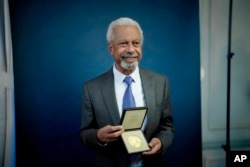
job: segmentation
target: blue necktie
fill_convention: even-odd
[[[128,77],[125,77],[124,81],[127,85],[127,87],[124,94],[123,101],[123,109],[128,108],[135,107],[135,101],[132,93],[131,84],[133,82],[133,78],[130,76],[126,76]]]
[[[124,81],[127,85],[127,87],[124,94],[123,101],[123,109],[134,107],[136,106],[135,103],[134,97],[132,93],[131,84],[133,82],[133,78],[130,76],[126,76],[128,77],[125,77]],[[130,155],[130,161],[132,162],[137,158],[138,154],[134,154]]]

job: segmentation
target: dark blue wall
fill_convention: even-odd
[[[78,131],[80,124],[82,86],[83,82],[97,75],[110,68],[113,62],[108,52],[105,35],[109,22],[121,16],[130,16],[140,23],[144,32],[145,40],[143,48],[143,58],[141,65],[157,72],[167,75],[170,81],[173,110],[176,130],[176,135],[173,145],[166,154],[165,161],[168,167],[185,166],[201,166],[201,115],[199,70],[200,66],[199,47],[199,21],[198,0],[161,0],[147,1],[143,0],[131,1],[106,0],[101,1],[93,0],[89,1],[77,0],[10,0],[10,6],[13,42],[16,113],[17,159],[17,167],[25,166],[38,167],[69,167],[92,166],[94,160],[93,153],[82,146],[79,141]]]

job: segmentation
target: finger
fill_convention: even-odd
[[[116,131],[112,133],[107,134],[107,138],[110,139],[115,139],[120,137],[123,132],[123,130],[119,130],[121,131]]]
[[[123,130],[122,126],[114,126],[108,125],[100,129],[103,133],[113,133],[114,132]]]
[[[161,146],[161,144],[157,142],[152,142],[148,144],[151,149],[149,151],[143,152],[143,155],[151,155],[156,153],[160,150]]]
[[[113,133],[113,127],[109,125],[108,125],[104,127],[99,129],[97,133],[97,135],[98,139],[102,142],[108,142],[109,138],[110,138],[109,135]]]
[[[150,155],[154,154],[154,152],[151,148],[151,150],[143,152],[142,154],[145,155]]]
[[[154,145],[151,143],[148,144],[150,148],[153,148]]]
[[[124,130],[122,126],[118,125],[120,126],[112,126],[110,127],[112,132],[119,131],[123,131]]]
[[[99,135],[101,139],[101,141],[104,141],[110,143],[108,142],[112,142],[118,139],[119,139],[119,138],[123,132],[125,130],[121,127],[123,126],[112,126],[108,125],[100,129],[100,134],[102,135]]]

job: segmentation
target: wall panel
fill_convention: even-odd
[[[201,120],[200,87],[199,26],[198,0],[185,1],[179,0],[168,0],[146,1],[142,0],[132,1],[115,1],[111,0],[103,1],[94,0],[90,1],[76,0],[52,0],[48,1],[44,0],[20,0],[11,2],[11,8],[15,73],[17,140],[17,167],[22,166],[50,167],[61,166],[93,166],[94,158],[93,152],[83,147],[79,141],[78,131],[80,126],[82,86],[83,82],[111,68],[113,61],[108,52],[105,36],[109,22],[114,19],[125,16],[132,17],[140,23],[143,29],[145,40],[141,65],[150,69],[168,76],[170,82],[172,103],[176,133],[173,145],[166,154],[164,160],[169,167],[176,166],[201,166]]]
[[[206,161],[210,161],[211,157],[220,159],[225,156],[225,151],[220,147],[224,144],[226,144],[226,128],[227,82],[227,72],[228,36],[229,0],[223,0],[219,1],[213,0],[200,0],[201,48],[202,94],[202,132],[203,154],[203,158],[206,162],[203,161],[203,166],[218,166],[225,165],[225,163],[215,161],[211,164]],[[248,37],[250,32],[250,25],[249,18],[248,20],[250,3],[246,0],[240,1],[233,1],[232,27],[231,42],[231,51],[236,54],[231,60],[231,93],[230,109],[231,117],[230,132],[231,146],[232,150],[239,149],[250,149],[250,121],[250,117],[249,113],[250,109],[249,87],[250,73],[249,75],[250,65],[246,65],[250,63],[249,49],[248,45],[250,41]]]

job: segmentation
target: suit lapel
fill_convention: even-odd
[[[108,71],[106,76],[105,77],[105,78],[101,85],[103,99],[104,99],[107,109],[113,122],[113,125],[118,125],[120,122],[120,117],[118,109],[117,104],[115,93],[114,82],[114,78],[113,74],[112,69]],[[103,107],[105,107],[104,105]]]
[[[140,73],[143,89],[145,98],[146,106],[148,107],[148,111],[147,115],[148,119],[146,131],[146,136],[147,134],[147,132],[150,131],[151,127],[152,126],[149,126],[154,124],[153,119],[154,121],[154,115],[155,97],[155,90],[154,92],[155,87],[155,83],[150,77],[145,70],[140,68]]]
[[[114,82],[114,78],[112,69],[108,71],[104,81],[102,82],[101,86],[103,99],[104,99],[106,106],[114,125],[116,125],[120,124],[120,117],[117,105],[117,103],[115,95]],[[145,98],[146,106],[148,107],[148,111],[147,115],[148,119],[146,134],[148,130],[149,132],[150,130],[150,125],[154,124],[153,119],[154,121],[154,109],[153,111],[155,104],[155,92],[153,91],[155,88],[155,83],[150,77],[145,70],[140,68],[140,75]]]

